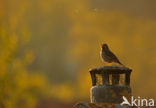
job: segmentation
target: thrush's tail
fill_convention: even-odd
[[[117,63],[123,66],[126,66],[124,65],[117,59],[117,61],[114,61]]]
[[[120,62],[117,63],[121,64],[119,65],[126,66]]]

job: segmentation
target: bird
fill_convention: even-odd
[[[104,61],[108,63],[114,63],[112,62],[117,63],[119,63],[117,64],[123,65],[115,55],[109,48],[107,44],[105,43],[106,44],[102,44],[101,48],[101,52],[100,53],[101,57],[103,60]]]

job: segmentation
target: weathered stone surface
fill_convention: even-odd
[[[123,102],[123,98],[121,97],[125,96],[129,101],[131,96],[130,79],[130,75],[132,70],[126,67],[116,66],[104,66],[102,67],[95,68],[90,70],[91,77],[92,79],[92,87],[90,93],[91,99],[91,103],[80,103],[76,105],[76,108],[129,108],[129,106],[125,105],[122,106],[119,104]],[[123,79],[124,83],[122,86],[121,83],[122,79],[121,75],[123,75]],[[98,84],[99,82],[99,86]]]
[[[124,96],[128,98],[126,99],[130,98],[131,94],[131,88],[127,86],[115,85],[111,86],[113,85],[103,85],[101,86],[94,86],[91,88],[91,92],[90,94],[91,98],[91,102],[95,103],[99,102],[114,103],[119,104],[123,101],[122,96]]]
[[[133,70],[126,67],[114,66],[102,66],[104,67],[99,67],[88,70],[91,72],[93,72],[97,74],[101,74],[107,72],[111,74],[116,74],[114,73],[121,74],[122,74],[126,72],[130,72]]]
[[[128,67],[114,66],[102,66],[104,67],[99,67],[91,69],[90,72],[92,80],[92,86],[98,85],[98,81],[99,82],[97,78],[96,77],[97,75],[102,76],[102,82],[103,86],[105,84],[109,84],[110,86],[110,83],[111,81],[113,85],[114,84],[119,84],[119,80],[120,82],[121,80],[120,76],[123,75],[125,75],[124,81],[124,85],[126,86],[130,86],[130,77],[132,69],[126,68]],[[112,80],[110,81],[109,78],[110,80],[110,76],[112,76]]]

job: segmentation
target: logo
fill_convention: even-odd
[[[154,106],[154,99],[141,99],[138,95],[138,97],[136,100],[132,95],[131,100],[131,102],[129,102],[127,98],[124,96],[123,97],[123,101],[120,105],[122,106],[123,105],[135,106],[139,107],[144,106],[150,106],[150,107]]]

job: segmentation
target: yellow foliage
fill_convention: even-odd
[[[34,108],[39,100],[44,97],[47,96],[47,90],[49,86],[44,76],[37,73],[32,72],[28,70],[28,66],[34,61],[34,55],[32,50],[28,49],[21,50],[21,48],[24,48],[28,42],[28,38],[27,38],[29,34],[27,29],[25,28],[20,28],[18,27],[22,16],[24,13],[23,7],[17,11],[16,9],[17,14],[13,12],[14,10],[10,11],[10,16],[8,21],[4,20],[3,21],[3,17],[7,17],[6,16],[0,17],[0,19],[3,24],[0,25],[0,76],[0,104],[0,108]],[[14,6],[14,2],[13,4],[9,4],[11,5]],[[0,12],[0,16],[3,14],[1,13]],[[18,30],[21,32],[16,32]],[[22,33],[21,34],[21,35],[18,34]],[[18,55],[22,54],[21,55],[21,56]]]
[[[44,76],[37,74],[30,74],[33,72],[29,72],[27,69],[27,68],[34,58],[32,51],[26,51],[24,55],[26,56],[23,58],[16,56],[16,55],[18,52],[18,37],[14,35],[8,35],[8,36],[3,34],[1,38],[3,38],[4,39],[0,41],[2,43],[1,46],[1,51],[0,60],[1,58],[0,65],[0,85],[1,83],[0,92],[1,96],[0,97],[0,107],[11,108],[21,108],[19,107],[26,108],[34,108],[36,104],[36,103],[40,98],[40,96],[46,96],[46,94],[48,87],[47,83],[44,77]]]

